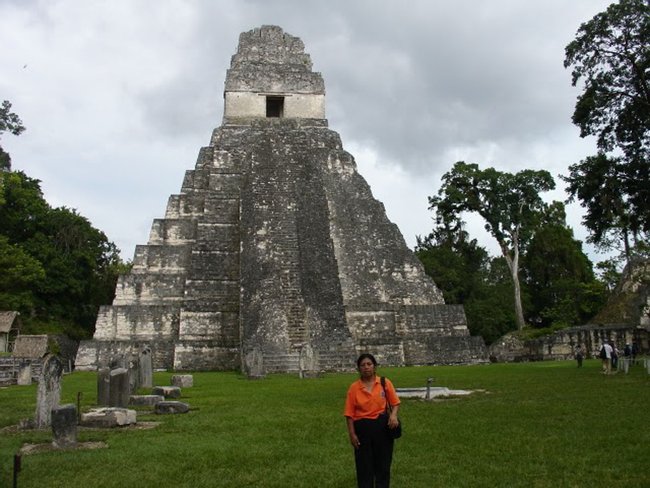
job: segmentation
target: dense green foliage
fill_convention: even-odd
[[[11,111],[12,106],[9,101],[5,100],[0,107],[0,138],[4,132],[9,132],[14,135],[20,135],[25,129],[19,116]],[[11,170],[11,156],[0,146],[0,171]]]
[[[584,324],[598,312],[605,302],[608,291],[605,285],[594,276],[592,264],[582,250],[581,243],[574,239],[572,230],[566,225],[563,203],[555,202],[538,214],[538,222],[522,251],[520,263],[522,308],[527,324],[537,328],[559,328]],[[513,298],[513,285],[508,265],[503,257],[490,257],[485,249],[479,246],[461,227],[451,228],[443,222],[425,239],[419,239],[415,251],[425,270],[434,280],[443,293],[446,303],[460,304],[464,306],[470,332],[474,335],[481,335],[488,344],[516,328]]]
[[[120,259],[118,248],[101,232],[92,226],[89,221],[75,211],[64,207],[52,208],[45,200],[38,181],[19,171],[11,171],[11,157],[0,148],[0,271],[0,310],[14,310],[21,313],[24,333],[64,333],[76,339],[92,336],[98,307],[112,301],[118,274],[129,268]],[[11,111],[11,103],[4,101],[0,110],[0,135],[7,131],[17,136],[25,130],[19,117]]]
[[[585,323],[601,309],[620,275],[616,257],[598,265],[604,281],[595,279],[592,266],[565,222],[564,208],[557,201],[547,206],[540,198],[539,193],[555,188],[548,172],[527,170],[514,174],[503,173],[490,168],[482,170],[476,165],[459,162],[444,177],[438,195],[429,199],[431,209],[435,211],[437,228],[416,250],[427,271],[442,289],[448,302],[464,304],[471,332],[482,334],[488,343],[500,332],[507,331],[511,326],[509,318],[503,314],[502,280],[485,277],[498,268],[498,262],[486,257],[470,260],[468,250],[449,240],[440,238],[440,229],[460,229],[463,212],[477,212],[486,223],[486,228],[498,242],[512,279],[516,323],[520,330],[526,322],[538,328],[555,328]],[[572,85],[581,87],[572,120],[580,129],[582,137],[596,136],[599,153],[569,167],[569,174],[564,176],[570,201],[578,199],[586,211],[583,221],[590,232],[589,240],[609,253],[621,243],[624,257],[629,262],[635,254],[647,255],[650,230],[650,69],[650,4],[642,0],[620,0],[579,27],[574,40],[566,47],[564,65],[572,70]]]
[[[572,68],[573,85],[582,84],[582,93],[578,98],[572,120],[580,129],[582,137],[596,136],[600,153],[571,166],[566,177],[570,198],[577,198],[586,209],[584,224],[591,232],[590,239],[597,244],[608,246],[612,235],[623,244],[625,253],[629,261],[635,242],[647,240],[650,232],[650,119],[650,50],[647,43],[650,38],[650,4],[643,0],[620,0],[579,27],[575,38],[566,48],[564,66]]]
[[[92,334],[98,306],[111,303],[118,273],[124,269],[118,250],[101,231],[94,228],[87,219],[70,209],[50,207],[43,197],[38,180],[32,179],[22,172],[2,171],[0,175],[0,265],[3,271],[0,277],[0,309],[20,311],[24,327],[23,332],[63,332],[75,338],[87,337]]]
[[[548,210],[526,249],[522,264],[522,268],[528,301],[527,319],[537,327],[552,327],[582,325],[594,316],[604,304],[607,295],[605,285],[595,278],[591,262],[582,250],[581,243],[574,238],[572,230],[566,225],[564,206],[556,201]]]
[[[463,305],[471,335],[480,335],[489,344],[506,333],[516,328],[513,301],[512,284],[503,258],[490,258],[486,250],[478,245],[475,239],[470,241],[468,235],[462,228],[454,231],[443,227],[439,227],[423,240],[419,238],[415,252],[422,263],[427,274],[432,277],[442,292],[446,303]]]
[[[513,285],[515,317],[518,328],[522,329],[525,325],[519,273],[520,252],[531,239],[547,207],[539,193],[555,189],[555,183],[550,173],[544,170],[523,170],[514,174],[499,171],[493,168],[482,169],[476,164],[457,162],[450,171],[443,175],[442,184],[437,196],[429,197],[430,209],[436,213],[436,224],[457,229],[462,223],[462,212],[473,212],[481,216],[485,222],[485,228],[497,241],[509,270]]]
[[[572,361],[444,367],[380,368],[379,373],[387,375],[399,387],[425,386],[427,377],[435,377],[434,384],[454,389],[483,390],[468,396],[430,402],[403,399],[400,412],[404,425],[404,436],[396,442],[393,466],[393,486],[413,488],[452,487],[649,486],[650,476],[646,467],[650,430],[642,428],[650,399],[649,378],[641,366],[633,366],[629,375],[602,376],[598,360],[588,360],[580,370]],[[147,409],[139,410],[138,422],[160,422],[154,429],[79,430],[80,442],[103,441],[109,446],[105,449],[47,452],[23,456],[19,483],[20,488],[84,486],[99,488],[139,486],[212,487],[355,487],[353,456],[342,415],[345,391],[356,374],[329,374],[319,379],[302,380],[290,375],[273,375],[263,380],[247,380],[235,373],[194,373],[194,387],[183,389],[181,401],[189,403],[192,411],[183,415],[151,415]],[[13,425],[34,413],[36,385],[0,389],[0,427]],[[0,434],[0,486],[10,486],[12,457],[24,444],[51,443],[52,432],[6,430]],[[82,411],[96,402],[96,376],[92,373],[74,373],[63,378],[62,403],[76,403],[77,392],[82,392]],[[169,384],[170,373],[156,373],[155,384]]]

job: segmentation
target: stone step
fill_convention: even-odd
[[[240,247],[240,230],[238,224],[209,222],[203,220],[197,223],[196,241],[193,247],[194,251],[208,250],[217,251],[229,251],[239,253]]]
[[[264,368],[267,373],[284,372],[299,372],[299,353],[294,354],[268,355],[263,355],[263,362]]]
[[[113,305],[126,305],[134,303],[163,304],[163,302],[178,301],[182,300],[184,293],[185,276],[184,273],[156,273],[150,272],[146,274],[137,274],[121,275],[118,279],[115,291],[115,297],[113,301]]]
[[[154,219],[151,229],[148,244],[151,245],[175,245],[191,243],[197,238],[197,225],[196,220],[190,219]]]
[[[173,246],[161,245],[137,245],[135,251],[132,271],[133,273],[163,270],[168,270],[173,273],[179,273],[186,269],[189,263],[191,255],[191,246],[178,244]]]
[[[205,192],[192,192],[173,195],[169,198],[165,218],[169,219],[188,218],[195,218],[209,222],[227,224],[239,224],[239,198],[225,198]]]

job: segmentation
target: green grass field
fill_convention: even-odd
[[[434,385],[458,389],[480,389],[486,392],[438,401],[403,400],[400,415],[404,424],[404,436],[396,442],[392,477],[394,487],[650,487],[650,429],[647,422],[650,405],[650,378],[641,366],[632,367],[629,375],[601,376],[598,361],[592,360],[579,370],[572,361],[444,367],[379,368],[379,373],[390,377],[398,387],[425,386],[427,377],[435,377]],[[194,387],[183,390],[183,400],[192,406],[189,414],[158,416],[141,409],[137,420],[161,423],[152,429],[79,430],[79,442],[104,441],[110,446],[104,449],[47,452],[23,456],[18,487],[283,487],[356,487],[352,453],[341,412],[347,387],[357,377],[352,374],[328,374],[321,378],[301,380],[291,375],[274,375],[262,380],[248,380],[236,373],[194,373]],[[13,455],[25,444],[50,443],[51,432],[4,430],[0,434],[0,486],[12,486]],[[0,388],[0,427],[15,425],[20,419],[34,416],[36,386]],[[76,403],[77,392],[82,392],[82,409],[93,407],[96,400],[95,374],[79,372],[64,377],[62,403]],[[156,373],[155,384],[169,385],[171,373]]]

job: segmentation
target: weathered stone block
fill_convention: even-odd
[[[23,386],[27,386],[32,384],[32,370],[31,363],[24,363],[19,366],[17,377],[17,385]]]
[[[193,375],[173,375],[171,378],[172,385],[181,388],[187,388],[193,386]]]
[[[81,420],[81,425],[88,427],[103,428],[111,428],[135,424],[137,419],[137,414],[135,410],[120,408],[108,407],[110,408],[104,408],[92,410],[86,413],[82,413]]]
[[[109,376],[110,389],[109,394],[109,401],[108,405],[111,407],[120,407],[125,408],[128,404],[130,392],[129,373],[126,368],[117,368],[110,371]]]
[[[75,404],[66,404],[52,410],[52,415],[51,419],[52,423],[53,439],[52,445],[56,448],[72,448],[76,446],[77,442],[77,410]]]
[[[129,398],[129,404],[135,406],[153,406],[163,401],[165,397],[162,395],[131,395]]]
[[[110,406],[110,388],[111,384],[110,379],[110,369],[106,367],[107,368],[99,368],[97,372],[97,404],[101,406]]]
[[[38,384],[37,393],[37,401],[35,417],[35,423],[37,428],[44,428],[51,426],[51,416],[52,410],[58,408],[61,394],[61,378],[63,371],[63,366],[58,357],[52,354],[47,354],[43,363],[42,369]]]
[[[172,414],[185,413],[189,412],[189,404],[178,401],[163,401],[155,405],[154,412],[157,414]]]
[[[152,389],[152,395],[161,395],[167,398],[181,398],[181,389],[177,386],[157,386]]]

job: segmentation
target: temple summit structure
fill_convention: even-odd
[[[263,26],[241,34],[238,49],[226,74],[223,124],[214,130],[209,145],[201,149],[194,169],[186,172],[180,193],[169,197],[164,218],[153,221],[148,243],[136,247],[131,273],[120,277],[112,305],[100,308],[93,339],[81,342],[75,366],[79,369],[93,369],[105,365],[116,355],[136,355],[144,349],[150,350],[155,368],[182,370],[241,370],[252,376],[275,372],[351,370],[359,352],[372,352],[384,366],[485,362],[488,356],[482,339],[469,334],[462,305],[446,305],[439,291],[373,194],[335,131],[329,129],[325,113],[325,89],[322,74],[312,71],[312,64],[301,40],[274,26]]]

